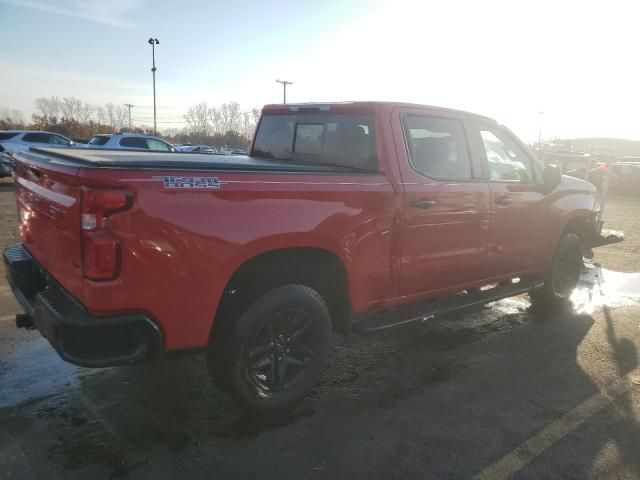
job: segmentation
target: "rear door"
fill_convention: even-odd
[[[487,244],[490,210],[490,195],[488,185],[480,176],[479,166],[473,161],[462,118],[448,112],[431,115],[420,109],[400,109],[393,119],[399,165],[404,191],[402,202],[403,225],[401,239],[401,257],[399,277],[399,294],[404,297],[459,290],[472,283],[481,281],[486,277]]]
[[[491,207],[492,217],[488,240],[488,275],[494,277],[515,276],[538,271],[541,264],[538,254],[540,247],[547,239],[542,238],[544,230],[543,225],[546,208],[545,196],[541,188],[541,170],[517,139],[507,130],[495,124],[476,121],[470,124],[470,133],[472,141],[476,143],[479,154],[482,158],[484,174],[487,178],[491,196]]]

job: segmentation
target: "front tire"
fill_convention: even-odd
[[[222,375],[224,386],[239,404],[250,411],[261,413],[272,413],[284,411],[301,401],[318,382],[327,362],[331,341],[331,322],[326,304],[317,292],[303,285],[285,285],[267,292],[251,303],[223,341],[212,343],[209,348],[224,348],[223,352],[209,352],[209,367],[214,381],[220,382]]]
[[[567,304],[571,295],[577,285],[582,270],[583,262],[581,243],[579,238],[576,234],[568,233],[562,237],[554,254],[550,268],[545,277],[544,287],[530,295],[532,300],[536,305],[546,307],[555,307]]]

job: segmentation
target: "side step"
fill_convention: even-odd
[[[471,294],[464,293],[428,302],[365,314],[353,320],[353,331],[363,334],[376,332],[403,325],[416,322],[425,322],[441,316],[482,305],[506,298],[534,291],[541,288],[545,285],[537,280],[520,280],[519,282],[500,285]]]

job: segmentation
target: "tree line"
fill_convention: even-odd
[[[152,134],[152,128],[148,125],[133,125],[129,128],[129,113],[127,107],[110,103],[102,105],[94,105],[74,97],[40,97],[35,100],[33,113],[30,122],[25,121],[21,111],[0,107],[0,130],[23,129],[44,130],[58,133],[79,141],[88,140],[95,134],[104,133],[128,132]],[[205,102],[201,102],[188,109],[182,117],[184,124],[181,128],[158,129],[159,135],[174,143],[189,143],[221,146],[225,145],[232,148],[244,147],[249,144],[261,112],[256,108],[243,112],[238,102],[224,103],[218,106],[210,106]]]

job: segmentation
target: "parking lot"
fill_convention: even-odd
[[[597,250],[593,265],[588,265],[573,300],[573,309],[552,314],[532,310],[526,296],[505,300],[468,314],[381,335],[336,337],[331,363],[320,385],[292,415],[281,418],[248,418],[210,384],[202,355],[168,359],[143,365],[93,370],[76,367],[62,361],[38,332],[15,329],[14,316],[19,309],[3,276],[0,286],[0,478],[15,479],[204,478],[263,479],[342,478],[384,479],[441,478],[640,478],[640,272],[640,200],[610,198],[606,217],[608,227],[626,231],[626,242]],[[13,185],[5,179],[0,184],[0,242],[4,245],[17,241]]]

